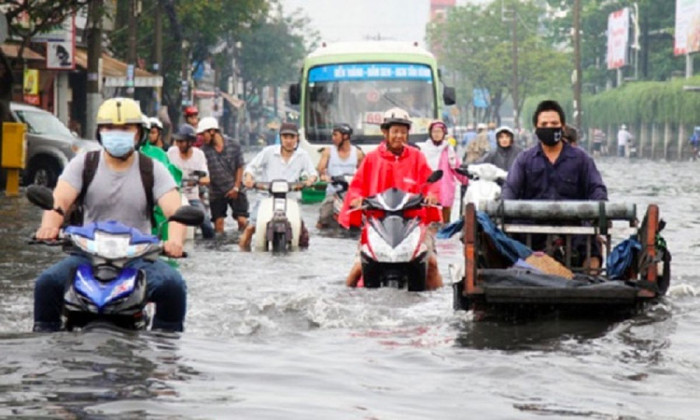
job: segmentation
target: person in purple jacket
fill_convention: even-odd
[[[519,155],[508,172],[508,176],[501,195],[503,199],[518,200],[584,200],[607,201],[607,189],[593,159],[580,148],[573,147],[562,140],[562,131],[566,121],[563,110],[557,102],[552,100],[545,100],[538,105],[533,116],[533,123],[536,129],[535,134],[539,142]],[[591,268],[600,268],[600,249],[595,245],[590,263]]]

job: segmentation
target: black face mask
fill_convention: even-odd
[[[557,144],[561,140],[562,136],[562,128],[560,127],[556,128],[549,127],[545,128],[538,128],[535,130],[535,134],[538,138],[543,143],[548,146],[553,146]]]

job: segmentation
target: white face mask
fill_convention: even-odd
[[[113,156],[119,158],[126,156],[134,149],[134,133],[129,131],[119,130],[100,131],[101,141],[103,146],[108,153]]]

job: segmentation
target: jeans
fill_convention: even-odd
[[[147,301],[156,303],[156,311],[152,325],[153,329],[160,329],[172,331],[183,331],[183,326],[186,310],[186,285],[180,273],[163,261],[159,260],[151,261],[140,259],[129,263],[130,267],[143,270],[147,280]],[[90,260],[86,257],[81,255],[72,255],[50,267],[41,274],[35,283],[34,298],[34,331],[58,331],[61,327],[61,315],[63,304],[63,298],[68,277],[73,274],[77,266],[81,264],[89,264]]]
[[[618,157],[626,157],[626,146],[624,145],[618,145]]]
[[[207,210],[204,205],[200,200],[195,199],[193,200],[189,200],[189,204],[200,209],[205,215],[203,223],[200,226],[202,233],[203,238],[208,239],[214,238],[215,234],[214,229],[212,225],[211,220],[207,215]]]

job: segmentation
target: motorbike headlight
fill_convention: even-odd
[[[106,259],[115,259],[130,258],[141,255],[152,245],[148,243],[132,245],[130,243],[130,236],[126,235],[116,235],[98,231],[99,232],[95,232],[95,241],[94,252],[98,255]]]
[[[94,241],[84,237],[77,235],[71,235],[70,238],[73,244],[80,249],[88,253],[92,253],[96,252],[95,245]]]
[[[270,186],[270,192],[274,194],[281,193],[285,193],[289,192],[289,185],[287,182],[277,181],[273,181]]]
[[[414,228],[405,239],[393,248],[385,241],[377,231],[373,229],[369,229],[368,236],[368,240],[376,257],[377,261],[384,262],[406,262],[412,260],[416,249],[419,243],[422,231],[418,228]]]

